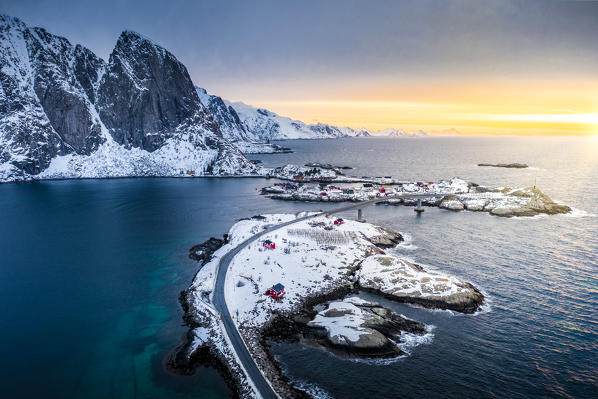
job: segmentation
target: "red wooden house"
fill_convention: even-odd
[[[269,240],[265,240],[264,242],[263,240],[262,246],[268,249],[275,249],[275,243]]]
[[[285,294],[284,286],[280,283],[277,283],[265,292],[264,295],[267,295],[274,299],[281,299]]]

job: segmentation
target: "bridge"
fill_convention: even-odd
[[[417,204],[414,210],[419,213],[423,212],[422,199],[445,197],[447,194],[412,194],[406,193],[404,194],[398,194],[390,196],[378,197],[370,200],[362,201],[336,209],[331,212],[327,212],[324,214],[329,215],[335,213],[344,212],[357,209],[357,221],[363,221],[363,210],[365,207],[379,203],[385,202],[392,199],[417,199]]]
[[[238,359],[241,367],[245,370],[247,378],[252,382],[259,396],[267,399],[279,397],[264,374],[260,370],[248,349],[233,320],[225,299],[224,286],[227,271],[233,258],[246,246],[265,235],[292,224],[322,215],[329,215],[358,209],[358,218],[362,218],[362,209],[370,205],[396,198],[413,198],[418,200],[418,207],[421,207],[421,199],[430,198],[442,196],[431,194],[401,194],[387,197],[382,197],[356,203],[337,208],[331,211],[318,213],[297,218],[287,222],[272,226],[261,232],[248,238],[226,253],[220,260],[218,267],[212,303],[220,315],[225,332]]]

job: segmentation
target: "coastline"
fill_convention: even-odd
[[[242,322],[237,326],[248,349],[262,372],[279,394],[285,397],[300,398],[309,397],[307,393],[294,386],[288,377],[284,375],[269,346],[270,341],[287,341],[294,342],[305,337],[304,332],[308,322],[315,314],[314,307],[328,301],[344,298],[361,290],[373,292],[361,286],[356,278],[364,260],[372,256],[387,256],[382,248],[375,246],[374,241],[387,248],[391,248],[401,242],[396,238],[398,234],[389,229],[373,226],[356,222],[351,222],[353,228],[365,228],[369,237],[360,243],[363,257],[347,269],[340,277],[323,284],[323,288],[302,296],[280,309],[273,309],[271,315],[261,324]],[[202,282],[197,282],[202,269],[204,275],[211,272],[202,268],[198,273],[191,287],[181,293],[180,300],[185,313],[183,319],[190,329],[187,335],[187,342],[180,345],[171,357],[170,363],[173,368],[182,367],[184,372],[189,373],[193,367],[193,353],[200,348],[211,345],[212,351],[208,350],[214,357],[213,349],[220,346],[204,342],[198,344],[192,331],[198,328],[215,328],[213,321],[199,298],[208,299],[202,292]],[[449,309],[470,313],[478,309],[484,301],[483,295],[469,283],[472,290],[476,294],[470,306],[459,307],[437,300],[426,301],[418,297],[405,296],[399,297],[387,293],[381,296],[398,301],[427,307]],[[245,376],[231,356],[216,355],[221,363],[226,364],[226,369],[223,373],[232,388],[242,397],[252,397],[246,390]],[[215,252],[216,257],[209,262],[216,262],[230,248],[222,248],[222,253]],[[248,225],[262,226],[272,220],[256,222],[249,219]],[[322,216],[313,221],[314,229],[320,229]],[[228,235],[235,239],[235,224]],[[413,269],[425,273],[418,265]],[[245,237],[236,237],[237,241]],[[181,357],[189,360],[181,361]],[[200,353],[205,354],[205,348]]]

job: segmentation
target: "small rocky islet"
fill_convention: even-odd
[[[515,168],[519,169],[523,168],[527,168],[530,166],[529,165],[522,163],[499,163],[495,164],[489,163],[479,163],[478,166],[483,167],[507,168]]]
[[[318,311],[314,318],[305,325],[302,332],[305,342],[324,347],[339,356],[348,357],[384,358],[400,356],[406,354],[398,345],[400,335],[406,333],[418,335],[424,335],[429,331],[424,324],[397,314],[375,302],[370,302],[355,296],[350,296],[341,300],[331,301],[318,306]]]

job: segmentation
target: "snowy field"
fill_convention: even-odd
[[[231,261],[224,285],[225,297],[231,315],[251,352],[260,354],[260,349],[255,346],[256,334],[277,313],[286,313],[300,310],[308,297],[332,293],[336,288],[360,286],[398,297],[427,298],[449,304],[455,300],[470,300],[477,292],[472,286],[453,277],[424,271],[421,267],[385,253],[372,243],[383,241],[395,233],[372,224],[346,220],[341,224],[335,224],[336,217],[316,216],[284,227],[247,244]],[[239,221],[229,231],[229,242],[213,254],[213,258],[197,274],[191,286],[187,291],[192,313],[199,326],[193,330],[194,348],[205,345],[215,348],[238,370],[234,354],[227,345],[223,327],[212,304],[216,277],[221,257],[250,237],[279,224],[293,220],[306,214],[269,214]],[[314,319],[314,325],[321,325],[333,330],[332,335],[359,342],[361,335],[373,335],[370,330],[359,327],[365,314],[356,307],[357,297],[346,302],[336,301],[331,308],[347,312],[347,317],[338,317],[331,326],[322,318]],[[264,294],[266,290],[279,283],[284,284],[285,296],[281,299],[274,299]],[[276,244],[273,249],[262,246],[267,239]]]

